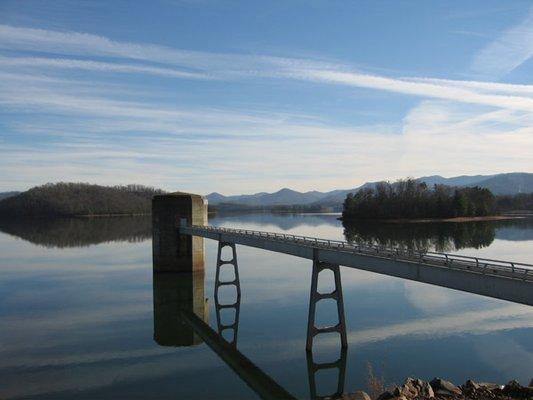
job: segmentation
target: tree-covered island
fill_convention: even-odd
[[[348,194],[343,205],[343,220],[366,219],[439,219],[461,217],[482,217],[496,214],[496,199],[489,189],[477,187],[454,188],[446,185],[434,185],[431,189],[423,182],[419,182],[413,179],[402,179],[393,183],[383,182],[377,183],[374,188],[364,188],[353,194]]]
[[[119,215],[142,215],[151,213],[151,200],[154,195],[164,191],[141,185],[129,185],[109,187],[83,183],[55,183],[35,187],[14,196],[6,198],[0,201],[0,217],[25,217],[29,216],[50,217],[83,216]]]

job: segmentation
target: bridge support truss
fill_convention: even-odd
[[[306,350],[312,351],[314,337],[319,334],[335,332],[339,333],[341,345],[342,349],[347,347],[346,329],[340,272],[340,265],[331,264],[314,259],[313,263],[310,296],[306,346]],[[316,327],[316,305],[319,301],[325,299],[331,299],[335,300],[337,309],[337,324],[332,326],[324,327]],[[324,270],[332,270],[334,277],[335,289],[329,293],[320,293],[318,290],[318,281],[320,272]]]
[[[337,399],[341,397],[344,392],[345,373],[347,353],[347,341],[343,299],[340,271],[339,265],[332,264],[319,261],[315,258],[313,262],[309,308],[306,349],[306,354],[310,393],[310,398],[315,400],[330,399]],[[315,362],[313,354],[314,341],[314,337],[323,333],[330,333],[337,332],[340,337],[340,355],[337,360],[330,362]],[[325,299],[332,299],[336,302],[337,314],[337,324],[329,327],[316,327],[316,305],[319,301]],[[317,373],[322,370],[331,370],[337,368],[337,387],[334,393],[327,395],[319,395],[317,391],[316,379],[315,378]],[[320,272],[326,270],[332,270],[335,288],[329,293],[321,293],[318,289],[318,284]]]
[[[240,303],[241,293],[237,259],[236,246],[234,243],[219,241],[218,248],[216,269],[215,286],[214,295],[218,334],[230,344],[235,347],[237,346],[238,328],[239,323]],[[224,286],[234,287],[236,295],[234,303],[226,303],[222,304],[219,299],[219,289]],[[233,280],[221,281],[221,269],[223,269],[233,267]],[[223,309],[233,310],[232,323],[224,323],[221,313]],[[223,260],[222,253],[224,247],[231,247],[231,260]],[[231,340],[226,339],[223,335],[223,331],[232,331]]]

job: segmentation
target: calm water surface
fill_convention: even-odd
[[[17,223],[0,222],[0,398],[106,399],[129,398],[229,398],[257,398],[256,394],[204,343],[196,338],[194,346],[172,346],[171,340],[163,346],[154,341],[154,294],[152,270],[150,220],[145,218],[115,218],[92,220],[82,219]],[[439,375],[460,384],[467,379],[503,383],[513,378],[526,385],[533,376],[533,308],[357,270],[341,268],[349,346],[344,369],[344,391],[366,390],[368,365],[387,383],[399,383],[409,376],[430,379]],[[310,389],[305,344],[311,270],[311,262],[294,257],[237,246],[241,292],[237,348],[273,379],[296,397],[309,399]],[[210,218],[212,225],[263,230],[415,248],[426,248],[533,263],[533,220],[462,224],[360,225],[344,228],[334,215],[292,215],[246,214]],[[217,242],[205,240],[205,296],[207,300],[207,322],[216,331],[217,321],[213,296]],[[313,352],[316,361],[336,360],[339,356],[339,347],[335,335],[317,339]],[[315,383],[318,394],[334,393],[338,383],[338,370],[317,372]],[[317,310],[319,323],[333,323],[334,305],[325,301]],[[175,325],[162,326],[157,334],[173,338]]]

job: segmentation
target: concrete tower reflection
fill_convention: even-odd
[[[202,340],[180,316],[182,311],[189,311],[206,323],[208,319],[208,301],[204,295],[204,270],[192,273],[153,273],[154,335],[154,339],[160,346],[192,346],[202,343]]]

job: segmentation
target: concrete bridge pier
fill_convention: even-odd
[[[154,196],[152,203],[152,220],[153,268],[154,272],[185,272],[204,271],[204,245],[202,237],[182,234],[178,232],[179,227],[194,225],[203,226],[207,224],[207,201],[203,196],[179,192]]]
[[[335,332],[339,333],[341,346],[343,348],[347,348],[347,342],[346,329],[340,270],[339,265],[332,264],[320,261],[315,258],[313,262],[310,297],[306,348],[307,351],[312,351],[314,337],[319,334],[326,333]],[[326,299],[333,299],[336,303],[338,321],[336,325],[325,327],[316,327],[316,305],[319,301]],[[318,281],[320,272],[326,270],[332,270],[334,278],[335,288],[331,293],[320,293],[318,290]]]

